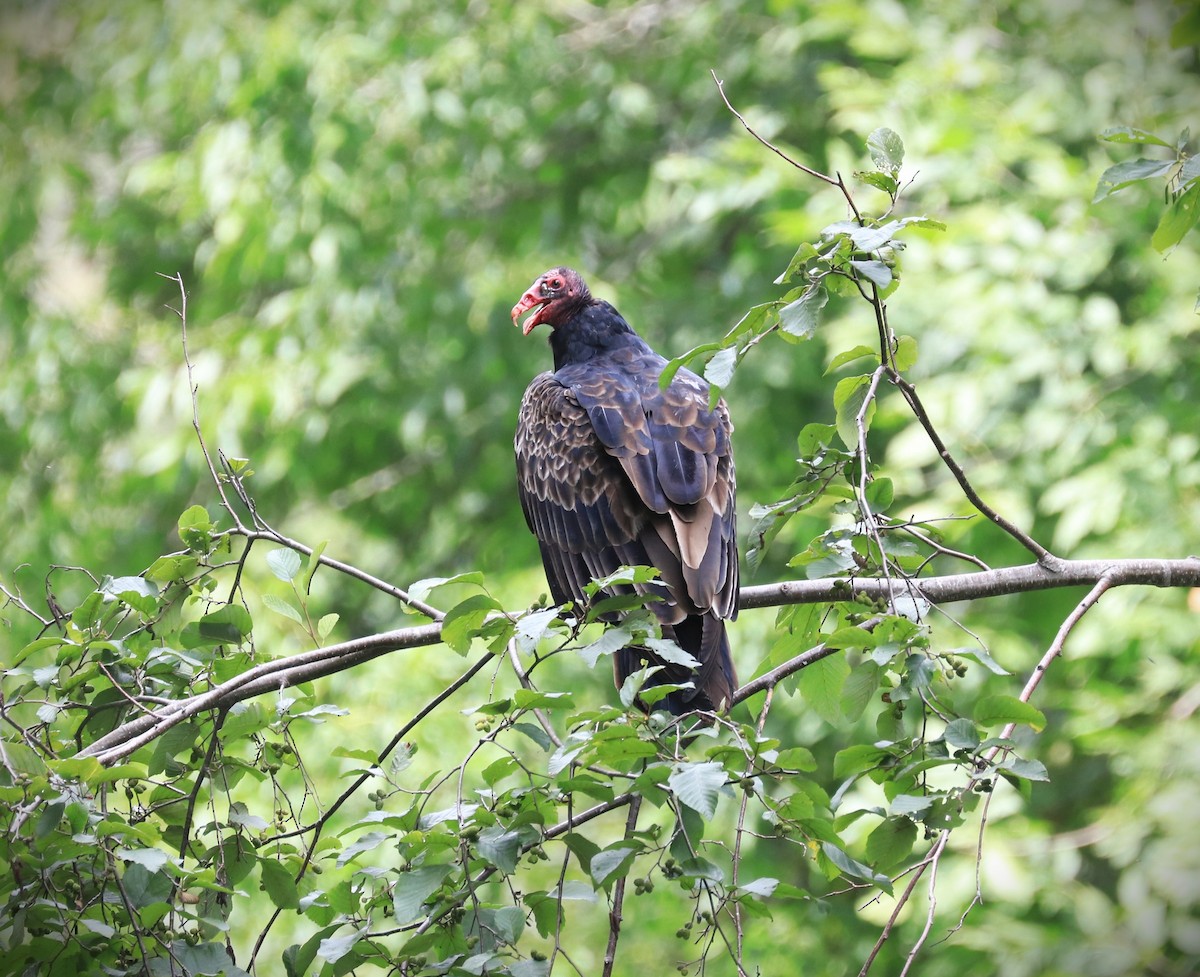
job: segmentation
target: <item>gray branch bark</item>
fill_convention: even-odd
[[[1055,588],[1092,586],[1105,577],[1112,586],[1200,587],[1200,556],[1171,560],[1119,560],[1057,561],[1052,569],[1035,564],[919,579],[839,578],[804,581],[788,581],[742,588],[739,607],[746,610],[791,604],[847,601],[859,596],[887,599],[904,594],[940,604]],[[262,664],[204,693],[160,707],[121,725],[82,750],[80,756],[94,756],[107,765],[118,762],[178,723],[205,712],[224,711],[240,701],[327,676],[394,651],[436,644],[440,642],[441,624],[435,623],[388,631]],[[813,649],[812,660],[825,656],[823,649]],[[734,701],[745,698],[740,689]]]

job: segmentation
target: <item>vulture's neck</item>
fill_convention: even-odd
[[[642,341],[612,305],[603,301],[593,301],[585,305],[568,320],[552,330],[549,341],[553,353],[555,369],[593,359],[611,350],[632,345],[643,345]]]

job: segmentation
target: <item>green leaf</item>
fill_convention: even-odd
[[[788,748],[780,751],[772,758],[770,762],[786,770],[796,770],[806,772],[816,771],[817,767],[816,759],[808,748],[798,746]]]
[[[842,779],[862,773],[878,766],[886,755],[886,751],[876,746],[868,744],[856,744],[842,750],[835,754],[833,767],[834,775],[837,779]]]
[[[844,378],[837,383],[834,394],[834,401],[837,431],[843,442],[852,452],[859,447],[857,418],[865,403],[871,384],[870,374]],[[864,416],[864,428],[868,429],[876,407],[873,401],[867,406]]]
[[[156,848],[142,848],[138,849],[118,848],[114,854],[118,858],[124,861],[136,863],[147,871],[152,873],[158,871],[171,861],[170,855],[164,851]]]
[[[779,312],[781,335],[794,337],[798,340],[806,340],[812,337],[819,322],[819,314],[828,302],[828,294],[824,288],[810,287],[798,298],[782,308]]]
[[[891,883],[887,876],[873,872],[871,868],[852,858],[838,846],[825,840],[821,845],[821,850],[824,855],[842,874],[874,883],[886,892],[891,893]]]
[[[493,826],[484,829],[480,832],[476,847],[481,857],[506,874],[510,874],[515,871],[521,852],[520,832],[497,826]]]
[[[899,135],[889,128],[885,127],[876,128],[867,138],[867,147],[873,162],[879,171],[889,173],[894,176],[902,166],[905,152],[903,143]]]
[[[261,598],[264,606],[276,613],[299,624],[303,624],[303,620],[299,610],[285,599],[270,593],[264,593]]]
[[[300,555],[295,550],[284,548],[278,548],[267,552],[266,561],[273,574],[282,581],[289,582],[299,573],[302,563]]]
[[[859,719],[874,696],[879,686],[879,668],[872,662],[868,661],[860,664],[851,671],[844,681],[841,698],[841,710],[846,719],[853,722]]]
[[[319,619],[317,629],[319,637],[323,640],[327,638],[340,619],[340,615],[336,613],[330,613],[323,616]]]
[[[484,579],[482,573],[478,571],[469,571],[449,577],[434,577],[421,579],[413,583],[407,590],[408,595],[415,600],[425,601],[432,591],[440,587],[455,585],[482,585]]]
[[[845,682],[850,670],[844,654],[834,654],[813,663],[801,671],[798,684],[800,692],[806,704],[820,717],[831,724],[837,723],[842,717],[841,697]]]
[[[983,666],[996,675],[1005,676],[1012,674],[997,663],[984,648],[979,647],[955,649],[952,654],[975,661]]]
[[[707,382],[716,387],[723,388],[728,386],[731,381],[738,362],[738,352],[736,348],[730,347],[719,350],[708,362],[704,371],[704,377]]]
[[[854,175],[859,181],[883,191],[893,196],[897,193],[899,186],[898,180],[889,173],[865,171],[856,171]]]
[[[451,866],[435,864],[420,866],[398,875],[392,892],[394,919],[395,925],[405,925],[423,917],[422,906],[441,885],[451,870]]]
[[[449,610],[442,622],[441,636],[444,643],[459,654],[465,654],[469,651],[474,634],[481,626],[490,613],[501,609],[499,602],[487,594],[476,594],[459,603]]]
[[[273,904],[279,909],[290,910],[299,908],[299,894],[296,882],[291,871],[285,867],[283,863],[271,857],[264,857],[259,859],[261,870],[260,878],[262,887],[267,893]]]
[[[178,521],[178,530],[181,540],[189,549],[206,552],[211,545],[211,536],[213,525],[206,509],[200,505],[192,505],[180,517]]]
[[[1027,703],[1009,695],[990,695],[982,698],[976,702],[974,713],[975,723],[987,727],[1012,723],[1026,724],[1038,732],[1045,728],[1046,720],[1042,712]]]
[[[775,284],[780,285],[789,281],[804,268],[809,261],[820,256],[819,252],[813,244],[805,242],[799,246],[784,273],[774,280]]]
[[[1046,782],[1050,780],[1046,768],[1042,762],[1032,759],[1026,759],[1010,756],[998,763],[998,768],[1023,779]]]
[[[1120,144],[1151,144],[1173,149],[1172,144],[1151,133],[1138,128],[1121,126],[1106,128],[1100,137],[1105,141]]]
[[[228,604],[211,613],[205,615],[197,622],[192,622],[185,626],[181,633],[181,643],[186,650],[210,645],[238,644],[251,633],[253,625],[251,615],[243,606],[236,604]]]
[[[878,260],[852,260],[848,263],[858,274],[865,278],[880,289],[885,289],[892,283],[893,273],[890,267]]]
[[[953,749],[976,750],[980,745],[981,739],[975,725],[971,720],[964,718],[958,718],[947,724],[944,736],[946,743]]]
[[[601,888],[621,874],[625,873],[640,850],[640,847],[618,842],[615,846],[598,851],[590,860],[589,872],[596,888]]]
[[[871,357],[878,361],[878,350],[874,347],[863,345],[858,345],[850,349],[842,352],[833,357],[825,371],[824,375],[828,375],[843,366],[858,359]]]
[[[1166,175],[1175,165],[1175,161],[1158,161],[1142,159],[1118,163],[1107,168],[1099,179],[1092,199],[1093,203],[1099,202],[1114,193],[1136,182]]]
[[[1200,183],[1195,183],[1186,191],[1171,202],[1163,213],[1159,223],[1151,239],[1152,246],[1161,253],[1166,253],[1173,249],[1182,239],[1200,220]]]
[[[893,362],[895,369],[902,372],[911,369],[917,361],[918,345],[916,339],[910,336],[905,335],[898,337],[893,355]]]
[[[727,774],[722,764],[714,761],[675,764],[668,779],[668,786],[681,802],[699,813],[706,819],[714,817],[719,795],[732,793],[726,784]]]
[[[157,598],[160,590],[155,583],[138,576],[128,576],[116,577],[106,576],[98,589],[109,599],[119,599],[142,613],[150,614],[157,610]]]
[[[320,956],[331,964],[335,964],[349,953],[361,938],[361,933],[357,931],[351,931],[340,935],[330,936],[321,940],[317,951]]]
[[[881,871],[886,871],[898,865],[911,854],[917,835],[917,825],[911,818],[891,816],[882,821],[868,836],[866,844],[866,853],[869,860]]]
[[[362,834],[339,852],[336,862],[337,867],[342,867],[352,862],[357,856],[366,852],[373,851],[389,838],[382,832],[374,831]]]
[[[540,960],[531,958],[515,962],[508,967],[509,977],[549,977],[551,965],[549,957]]]
[[[321,542],[313,548],[306,561],[306,570],[303,585],[303,591],[308,594],[311,590],[311,583],[314,576],[321,564],[320,561],[323,553],[328,544],[327,540]]]

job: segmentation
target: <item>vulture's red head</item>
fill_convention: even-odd
[[[547,271],[538,277],[513,308],[511,314],[514,324],[518,324],[518,317],[531,309],[537,308],[536,312],[524,321],[522,329],[524,335],[528,335],[538,324],[547,323],[554,328],[568,321],[574,314],[591,300],[590,292],[579,273],[570,268],[558,267]]]

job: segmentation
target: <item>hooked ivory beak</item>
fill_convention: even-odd
[[[533,308],[542,306],[546,299],[539,295],[534,287],[531,287],[511,310],[511,315],[514,325],[519,325],[518,320],[519,316]],[[541,311],[539,307],[538,311],[528,318],[522,326],[523,335],[528,336],[534,327],[540,323],[540,315]]]

